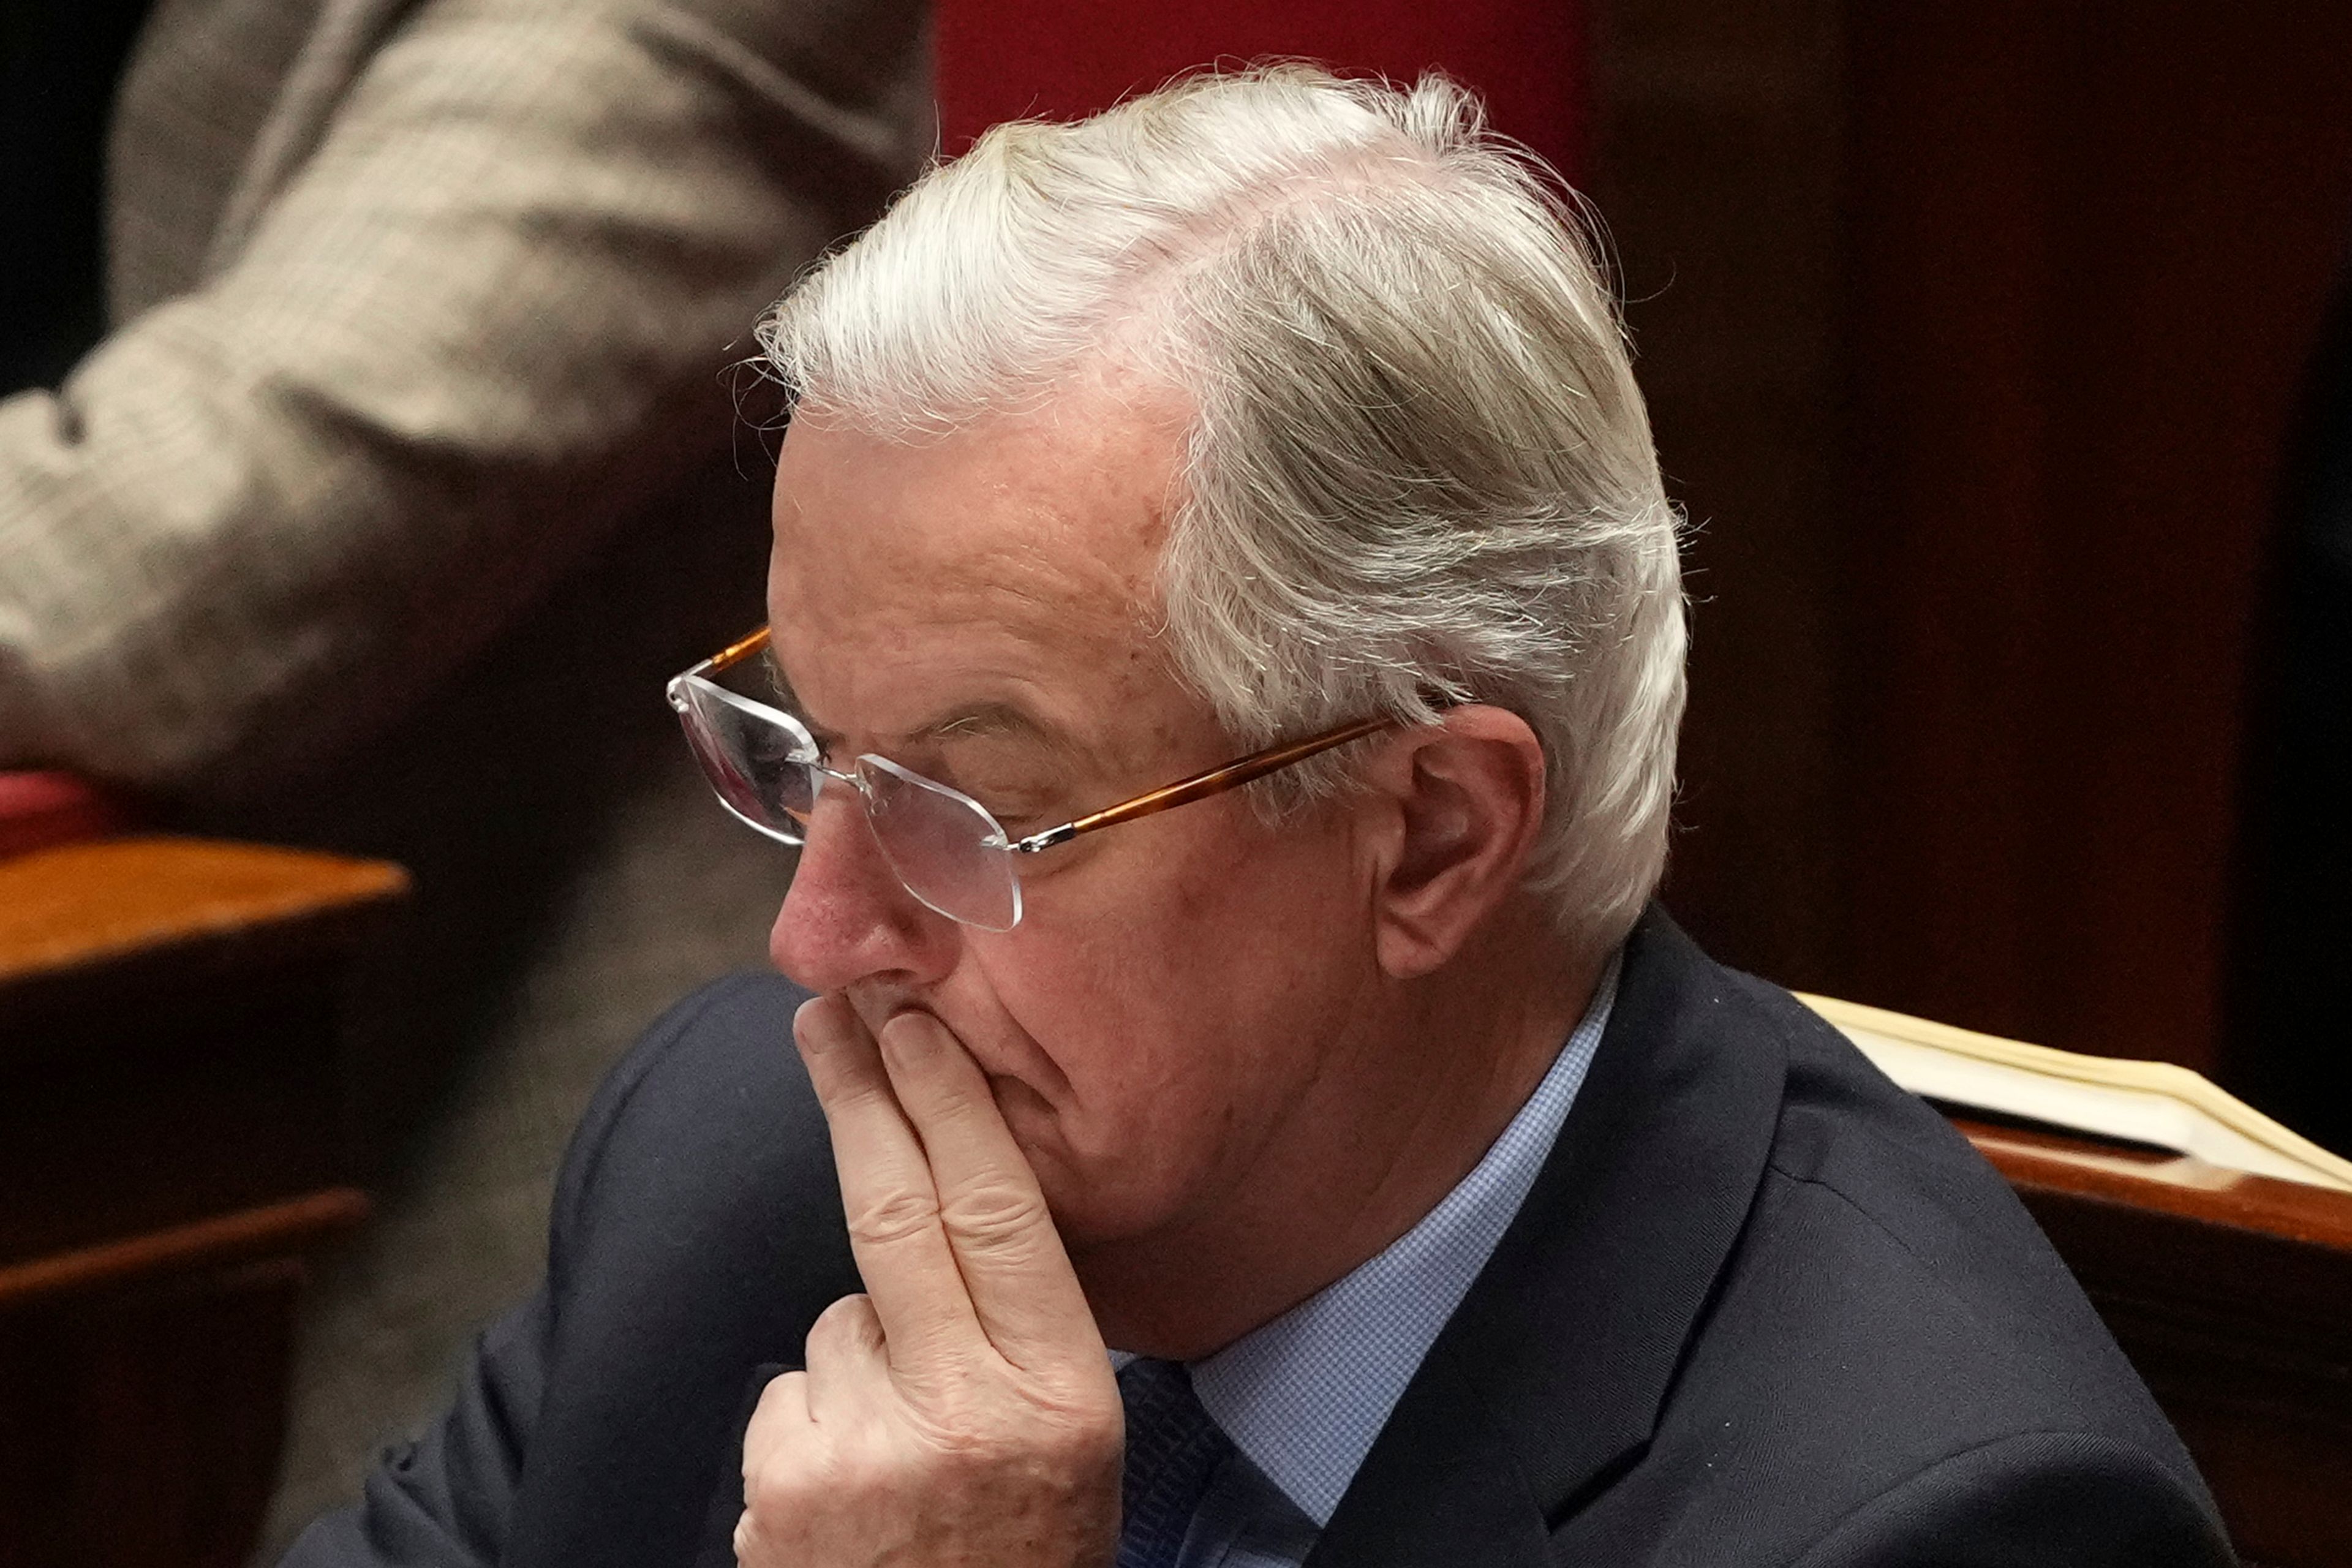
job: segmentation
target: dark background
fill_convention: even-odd
[[[1697,633],[1673,906],[1724,956],[1788,983],[2071,1049],[2175,1060],[2221,1076],[2340,1146],[2352,1109],[2334,1076],[2348,1030],[2311,997],[2348,979],[2340,901],[2284,921],[2303,948],[2282,974],[2271,904],[2326,890],[2280,874],[2334,850],[2311,837],[2328,816],[2263,764],[2249,715],[2300,734],[2348,718],[2316,702],[2308,662],[2254,658],[2279,643],[2279,585],[2308,579],[2286,545],[2310,499],[2285,479],[2291,429],[2352,220],[2352,8],[2336,5],[1602,0],[1594,16],[1592,187],[1615,232],[1664,460],[1699,531],[1691,553]],[[2307,993],[2253,1027],[2262,989]],[[2302,707],[2280,710],[2280,684],[2300,684]]]
[[[52,385],[101,331],[104,317],[100,254],[101,164],[114,79],[152,0],[75,0],[71,5],[34,0],[7,0],[0,5],[0,395],[30,385]]]

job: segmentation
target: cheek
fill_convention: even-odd
[[[1041,889],[1021,930],[979,947],[974,959],[1004,1025],[1052,1068],[999,1094],[1015,1131],[1032,1150],[1066,1225],[1086,1214],[1108,1229],[1151,1223],[1240,1173],[1313,1079],[1359,988],[1377,967],[1340,844],[1323,835],[1268,832],[1248,818],[1240,824],[1189,823],[1193,835],[1145,834]]]

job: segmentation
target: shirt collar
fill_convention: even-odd
[[[1281,1316],[1190,1368],[1195,1394],[1236,1447],[1321,1529],[1328,1521],[1401,1395],[1519,1209],[1559,1134],[1598,1047],[1615,997],[1622,950],[1606,965],[1591,1004],[1537,1088],[1472,1172],[1415,1226],[1380,1254]]]

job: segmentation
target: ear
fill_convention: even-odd
[[[1401,979],[1428,973],[1453,959],[1484,921],[1517,891],[1538,836],[1546,803],[1546,767],[1541,743],[1524,718],[1498,708],[1472,703],[1446,710],[1439,722],[1398,732],[1363,775],[1373,794],[1388,809],[1381,865],[1373,892],[1376,952],[1383,970]]]

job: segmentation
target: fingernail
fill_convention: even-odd
[[[796,1008],[792,1030],[796,1043],[804,1050],[826,1050],[839,1043],[842,1026],[840,998],[829,995],[812,997]]]
[[[927,1015],[912,1011],[901,1011],[885,1022],[881,1043],[895,1059],[908,1064],[936,1054],[941,1047],[944,1026]]]

